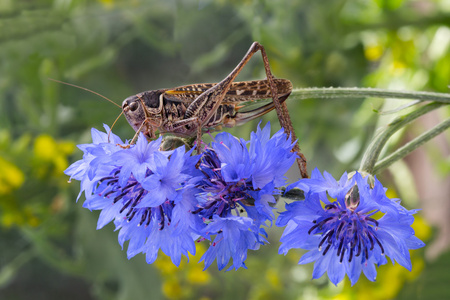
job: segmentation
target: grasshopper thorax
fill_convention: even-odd
[[[155,138],[155,132],[161,125],[163,121],[162,113],[163,107],[163,91],[159,90],[154,91],[147,91],[129,97],[124,100],[122,104],[122,110],[127,120],[134,130],[143,132],[147,136],[151,138]]]

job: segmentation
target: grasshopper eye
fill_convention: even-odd
[[[129,109],[132,111],[136,111],[138,109],[139,105],[137,102],[134,102],[130,103]]]

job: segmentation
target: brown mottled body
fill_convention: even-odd
[[[193,119],[193,103],[201,94],[217,85],[217,83],[206,83],[181,86],[173,89],[165,89],[143,92],[127,98],[123,103],[123,109],[128,122],[136,131],[140,130],[149,137],[154,138],[154,132],[158,129],[160,133],[169,133],[186,137],[195,136],[197,129],[197,124]],[[233,82],[217,109],[211,113],[212,107],[208,107],[208,103],[205,103],[203,108],[197,118],[201,119],[209,117],[202,126],[202,130],[212,130],[219,126],[231,127],[236,126],[263,115],[275,108],[273,101],[256,109],[240,112],[241,108],[245,107],[244,103],[267,98],[271,98],[271,92],[267,80],[259,80],[255,81]],[[292,85],[290,81],[285,79],[274,79],[281,102],[286,100],[292,90]],[[143,107],[147,110],[152,119],[147,121],[147,125],[142,126],[146,116],[146,112]],[[138,104],[144,102],[144,106]]]

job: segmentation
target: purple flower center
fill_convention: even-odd
[[[123,205],[119,212],[122,213],[127,210],[124,218],[129,222],[136,216],[141,218],[138,226],[144,225],[148,226],[151,222],[153,218],[156,218],[160,231],[164,228],[166,218],[167,220],[167,224],[170,224],[172,212],[174,205],[173,201],[165,201],[162,205],[155,207],[149,207],[135,208],[149,192],[143,188],[141,184],[131,175],[124,187],[122,187],[118,184],[119,178],[120,168],[113,171],[110,176],[102,178],[99,182],[96,192],[100,196],[102,195],[107,198],[114,197],[113,200],[112,205]],[[146,176],[150,175],[152,171],[148,170]]]
[[[340,262],[343,261],[345,253],[348,253],[348,262],[351,262],[354,256],[357,257],[363,254],[366,261],[369,257],[369,250],[372,251],[377,243],[383,255],[385,250],[377,237],[376,231],[378,226],[378,221],[367,215],[358,213],[351,209],[345,208],[341,208],[338,203],[333,203],[325,206],[326,214],[313,221],[314,225],[309,229],[308,234],[314,234],[323,235],[318,246],[320,252],[324,246],[323,255],[327,253],[332,246],[337,250],[337,254],[340,258]]]
[[[220,161],[215,151],[211,150],[207,150],[203,155],[200,164],[198,168],[206,177],[196,186],[205,192],[200,193],[207,199],[204,203],[198,204],[198,209],[192,212],[201,216],[206,219],[212,219],[214,214],[222,217],[228,217],[234,209],[238,216],[243,210],[239,209],[242,204],[253,200],[251,196],[247,192],[251,186],[251,182],[243,179],[237,182],[226,182],[222,175]]]

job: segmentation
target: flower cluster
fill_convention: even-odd
[[[77,180],[81,181],[81,193],[85,193],[86,199],[83,206],[91,210],[101,210],[97,230],[114,220],[116,228],[120,230],[119,237],[119,242],[123,248],[123,243],[129,240],[127,253],[129,258],[139,253],[145,253],[147,262],[154,262],[160,249],[171,258],[174,264],[179,265],[182,254],[188,257],[188,252],[195,255],[195,239],[199,236],[194,234],[198,218],[189,212],[195,205],[195,198],[180,187],[188,184],[189,180],[193,177],[192,171],[199,158],[186,151],[183,146],[173,151],[160,151],[161,139],[148,142],[142,133],[134,146],[124,143],[114,134],[109,135],[92,129],[93,144],[78,145],[84,153],[83,159],[74,163],[66,170],[66,174]],[[105,131],[109,133],[109,128],[105,127]]]
[[[274,210],[275,198],[281,194],[280,188],[286,184],[284,175],[298,156],[292,152],[293,145],[290,138],[281,130],[270,136],[270,123],[251,134],[250,140],[238,139],[227,133],[219,133],[201,155],[194,155],[183,146],[170,151],[160,151],[162,138],[149,142],[142,133],[134,146],[124,142],[116,135],[92,130],[92,143],[78,146],[84,153],[83,158],[73,164],[66,170],[66,174],[81,182],[81,192],[85,193],[86,200],[83,206],[91,210],[101,210],[97,228],[101,228],[112,220],[119,231],[119,242],[122,247],[128,240],[128,259],[139,253],[145,253],[148,264],[154,262],[160,249],[178,266],[183,255],[195,254],[195,241],[209,240],[210,246],[201,258],[207,269],[216,259],[219,270],[244,268],[248,250],[256,250],[268,241],[264,226],[271,226],[275,219]],[[311,179],[302,179],[287,188],[298,188],[304,191],[305,200],[286,204],[286,211],[282,212],[276,221],[277,226],[286,227],[282,236],[279,252],[285,254],[292,248],[301,248],[309,251],[300,258],[299,265],[315,261],[313,278],[320,278],[326,271],[333,284],[341,282],[347,273],[352,285],[356,283],[362,271],[370,281],[376,278],[376,265],[387,264],[387,257],[411,271],[409,250],[423,247],[424,243],[415,237],[412,227],[414,210],[409,211],[399,204],[399,199],[387,199],[384,187],[376,178],[355,173],[351,178],[345,173],[337,182],[327,171],[323,175],[317,170],[313,170]],[[106,132],[111,131],[105,126]]]
[[[316,168],[309,179],[302,179],[289,188],[297,187],[305,191],[305,200],[292,203],[286,205],[286,211],[281,213],[276,222],[277,226],[286,226],[282,237],[279,252],[285,254],[292,248],[301,248],[309,251],[301,257],[299,264],[315,262],[313,274],[313,278],[320,278],[326,271],[330,280],[335,284],[339,283],[347,273],[352,285],[356,283],[362,271],[371,282],[376,279],[376,266],[387,264],[386,256],[411,271],[411,264],[409,249],[416,249],[424,246],[423,242],[414,236],[414,230],[410,227],[414,220],[413,215],[417,210],[408,210],[401,206],[398,199],[391,199],[387,198],[385,189],[377,179],[373,177],[373,183],[368,183],[368,177],[363,178],[361,174],[357,173],[349,179],[345,172],[338,182],[329,173],[325,172],[323,177]]]
[[[215,140],[200,157],[180,147],[172,151],[160,151],[161,138],[150,142],[141,134],[135,145],[124,143],[115,135],[92,130],[93,144],[78,145],[84,153],[83,159],[76,162],[66,170],[66,174],[81,182],[81,192],[85,193],[86,199],[83,206],[91,210],[101,210],[97,228],[101,228],[112,220],[119,231],[119,243],[123,246],[124,242],[129,241],[127,254],[129,258],[139,253],[146,253],[147,263],[153,263],[160,248],[178,266],[182,255],[195,254],[195,240],[200,239],[214,240],[202,258],[207,269],[215,259],[219,269],[223,269],[232,258],[233,262],[229,269],[244,267],[248,249],[255,250],[265,243],[266,232],[262,226],[273,222],[274,216],[272,205],[275,201],[274,195],[280,194],[279,187],[285,185],[284,174],[297,158],[291,151],[293,145],[281,130],[270,138],[270,123],[251,135],[250,141],[240,140],[227,133],[218,134]]]

